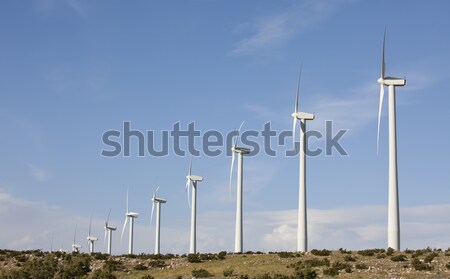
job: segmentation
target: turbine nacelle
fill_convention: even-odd
[[[379,77],[378,82],[379,83],[386,86],[391,86],[389,85],[398,86],[405,86],[406,82],[406,79],[404,78],[386,77],[384,79]]]
[[[133,212],[129,212],[125,214],[127,215],[125,216],[133,218],[138,218],[139,213]]]
[[[87,238],[88,241],[96,241],[99,239],[97,237],[89,236]]]
[[[103,228],[106,230],[109,230],[114,231],[118,228],[114,227],[111,227],[107,226]]]
[[[233,146],[232,151],[238,153],[240,153],[244,155],[246,154],[250,154],[250,149],[248,148]]]
[[[164,199],[155,197],[151,200],[153,200],[153,202],[158,203],[166,203],[167,202],[166,199]]]
[[[293,117],[300,120],[314,120],[315,117],[314,114],[303,112],[295,112],[291,114],[292,116]]]
[[[78,251],[78,250],[82,248],[82,245],[78,244],[72,244],[72,247],[73,249]]]
[[[194,182],[201,182],[203,181],[203,177],[201,176],[193,175],[189,175],[185,177],[187,178],[185,179],[190,180]]]

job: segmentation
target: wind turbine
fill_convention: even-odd
[[[115,232],[117,228],[116,227],[112,227],[108,225],[111,209],[110,209],[106,220],[105,221],[105,225],[104,230],[105,228],[104,243],[104,247],[107,240],[107,254],[111,255],[112,237],[112,233],[114,230]]]
[[[64,236],[62,236],[61,241],[59,252],[66,253],[67,251],[63,249]]]
[[[297,251],[303,252],[307,252],[307,213],[306,190],[306,143],[306,139],[305,135],[306,131],[306,120],[314,120],[314,114],[302,112],[298,112],[298,103],[300,84],[302,68],[301,67],[298,80],[295,104],[295,110],[292,114],[293,120],[293,141],[295,146],[295,138],[296,124],[298,120],[300,123],[300,150],[299,155],[300,159],[299,174],[299,197],[298,220],[298,236]]]
[[[379,143],[380,123],[383,99],[384,95],[384,86],[388,86],[388,97],[389,119],[389,186],[388,209],[388,246],[396,250],[400,250],[400,225],[399,210],[397,161],[396,124],[396,119],[395,88],[398,86],[405,86],[406,82],[406,78],[386,77],[385,74],[385,49],[386,29],[384,33],[382,55],[381,76],[378,80],[380,87],[380,98],[378,120],[377,143],[377,154],[379,147]]]
[[[189,204],[191,207],[191,225],[190,244],[190,248],[189,253],[192,254],[196,254],[196,215],[197,193],[197,182],[199,182],[203,181],[203,177],[195,175],[192,175],[192,158],[191,158],[189,166],[188,174],[186,177],[186,188],[188,196],[188,204],[189,202],[189,194],[191,185],[192,183],[192,206]]]
[[[77,226],[76,224],[75,229],[74,238],[72,246],[72,251],[75,252],[79,252],[82,247],[82,245],[78,244],[76,244],[76,236]]]
[[[134,220],[136,217],[137,219],[139,214],[135,212],[131,212],[129,209],[129,187],[127,190],[127,196],[126,205],[127,207],[126,216],[123,227],[121,237],[121,241],[122,243],[124,232],[129,218],[130,222],[129,237],[129,241],[128,254],[133,254],[133,236],[134,224]]]
[[[160,198],[157,197],[156,194],[159,188],[160,187],[157,187],[153,194],[152,201],[151,224],[152,222],[153,216],[155,204],[156,204],[156,223],[155,244],[155,255],[161,254],[160,253],[160,226],[161,208],[161,204],[167,202],[166,199]]]
[[[98,238],[93,236],[91,236],[91,230],[92,218],[92,214],[91,216],[89,225],[89,229],[87,239],[88,244],[89,248],[89,252],[90,254],[94,253],[94,242],[98,240]]]
[[[238,160],[237,183],[237,198],[236,219],[235,242],[235,253],[243,253],[243,156],[250,154],[250,149],[242,147],[237,147],[237,138],[236,138],[233,145],[231,149],[232,153],[232,160],[230,172],[230,194],[231,196],[232,182],[232,177],[234,166],[235,157],[235,153],[239,154],[238,155]],[[237,137],[240,137],[240,130],[245,122],[242,122],[239,128]]]

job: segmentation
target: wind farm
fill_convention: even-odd
[[[450,129],[446,125],[450,95],[450,37],[448,33],[450,3],[429,4],[403,0],[387,3],[309,0],[274,2],[185,1],[178,3],[160,1],[128,3],[76,0],[34,0],[29,3],[0,3],[1,34],[0,55],[0,224],[0,278],[172,278],[231,277],[243,279],[322,278],[450,278],[450,215],[448,166]]]

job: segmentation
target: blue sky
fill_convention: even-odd
[[[179,122],[184,130],[191,121],[202,132],[213,129],[227,134],[245,120],[244,129],[261,130],[268,121],[276,131],[291,130],[298,67],[303,60],[300,110],[315,113],[317,119],[307,124],[309,129],[323,131],[327,120],[333,120],[335,130],[348,129],[341,142],[348,154],[308,158],[308,197],[310,248],[340,248],[360,249],[387,246],[387,184],[388,180],[387,103],[385,99],[382,117],[380,154],[376,155],[376,135],[382,36],[387,25],[386,67],[388,76],[406,76],[407,86],[397,89],[398,157],[402,236],[402,248],[437,247],[447,248],[450,244],[449,195],[449,130],[445,124],[449,104],[450,72],[449,2],[437,1],[432,5],[418,1],[218,1],[116,1],[38,0],[34,1],[4,1],[0,3],[0,125],[0,222],[9,225],[0,227],[0,248],[23,249],[35,248],[48,249],[53,235],[56,247],[64,236],[66,250],[71,242],[74,229],[78,223],[79,242],[84,242],[90,215],[94,216],[94,232],[101,237],[104,218],[112,207],[112,223],[120,228],[124,220],[126,188],[130,187],[130,207],[141,214],[136,223],[136,252],[153,252],[154,232],[150,230],[150,199],[156,182],[168,203],[163,206],[161,252],[188,252],[189,212],[184,185],[189,159],[172,153],[164,157],[138,157],[136,147],[130,157],[102,158],[102,133],[112,129],[122,130],[123,121],[130,121],[132,129],[159,133]],[[272,156],[261,154],[245,159],[244,250],[293,250],[296,246],[296,212],[298,193],[298,157]],[[194,172],[206,178],[199,188],[198,216],[199,252],[233,250],[235,202],[229,200],[228,183],[230,156],[194,157]],[[311,140],[311,146],[324,148],[324,140]],[[126,251],[118,241],[113,248],[115,254]]]

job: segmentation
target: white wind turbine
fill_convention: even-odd
[[[75,252],[79,252],[82,247],[82,245],[76,243],[76,238],[77,224],[75,228],[74,238],[72,246],[72,251]]]
[[[155,244],[155,255],[161,254],[160,253],[160,226],[161,208],[161,204],[167,202],[165,199],[156,197],[156,194],[159,188],[160,187],[157,187],[153,194],[152,201],[151,222],[149,223],[152,223],[153,216],[155,204],[156,204],[156,223]]]
[[[111,255],[112,237],[112,232],[116,230],[117,229],[116,227],[112,227],[108,224],[111,211],[111,209],[110,209],[106,220],[105,221],[105,225],[104,230],[105,228],[104,243],[104,247],[106,243],[107,245],[107,254]]]
[[[128,254],[133,254],[133,236],[134,224],[134,220],[136,217],[137,219],[139,214],[135,212],[131,212],[129,209],[129,196],[128,198],[129,192],[129,187],[127,190],[127,196],[126,205],[127,207],[126,216],[123,227],[121,237],[121,243],[122,243],[124,232],[129,218],[130,221],[129,238]]]
[[[62,236],[61,241],[59,252],[65,253],[68,251],[63,249],[64,236]]]
[[[299,197],[298,220],[298,234],[297,251],[303,252],[307,252],[307,213],[306,190],[306,143],[306,139],[305,135],[306,131],[306,120],[314,120],[314,114],[302,112],[298,112],[298,104],[299,92],[301,76],[302,68],[300,71],[297,88],[295,104],[295,110],[292,114],[293,120],[293,141],[295,147],[295,138],[296,124],[298,120],[300,123],[300,146],[299,155],[300,159],[299,174]]]
[[[88,234],[87,239],[88,244],[89,248],[89,252],[90,254],[94,253],[94,242],[98,240],[98,238],[93,236],[91,236],[91,232],[92,218],[92,214],[91,216],[89,226]]]
[[[189,253],[192,254],[196,254],[196,215],[197,193],[197,182],[199,182],[203,181],[203,177],[195,175],[192,175],[192,158],[191,158],[189,166],[188,174],[186,177],[186,188],[188,196],[188,204],[189,202],[189,194],[191,185],[192,183],[192,206],[189,204],[191,207],[191,223],[190,244],[190,248]]]
[[[407,83],[405,78],[385,77],[385,46],[386,30],[385,30],[383,42],[381,72],[381,76],[378,80],[380,87],[380,98],[378,120],[377,143],[377,154],[379,143],[380,123],[383,99],[384,95],[384,86],[388,86],[389,131],[389,181],[388,216],[388,246],[396,250],[400,250],[400,231],[399,208],[397,168],[397,154],[396,147],[397,149],[396,136],[396,115],[395,92],[395,88],[398,86],[403,86]]]
[[[232,160],[230,172],[230,194],[231,196],[232,182],[232,178],[234,166],[235,157],[235,153],[238,153],[238,160],[237,183],[237,198],[236,219],[235,242],[235,253],[243,253],[243,156],[250,154],[250,149],[242,147],[237,147],[237,140],[240,136],[240,130],[245,122],[242,122],[238,130],[238,134],[231,149],[232,153]]]

